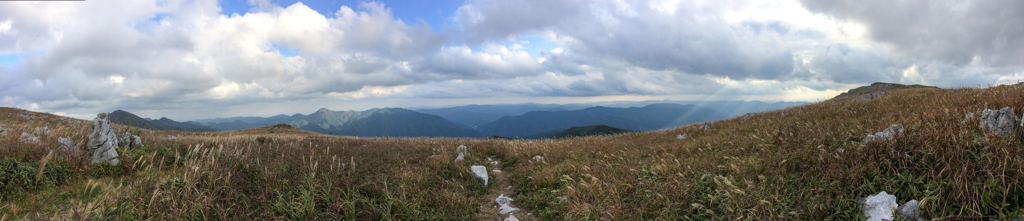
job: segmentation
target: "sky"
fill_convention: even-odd
[[[698,100],[822,101],[852,88],[879,82],[955,87],[1015,83],[1024,76],[1024,1],[884,0],[715,0],[476,0],[330,1],[224,0],[113,0],[105,1],[0,1],[0,105],[87,119],[98,113],[122,109],[144,117],[182,119],[309,113],[323,107],[334,110],[363,110],[379,107],[415,107],[515,103],[574,103],[603,101]]]

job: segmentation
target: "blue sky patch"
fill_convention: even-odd
[[[396,19],[400,19],[408,25],[417,26],[423,25],[421,20],[429,24],[434,32],[440,32],[450,23],[449,18],[453,16],[455,12],[464,2],[463,0],[390,0],[388,1],[376,1],[383,3],[385,8],[390,9],[393,15]],[[369,1],[355,0],[308,1],[286,0],[270,0],[273,4],[285,8],[294,4],[300,2],[328,18],[334,18],[337,11],[343,6],[347,6],[356,11],[361,11],[360,4]],[[228,16],[233,14],[244,15],[253,7],[245,0],[220,0],[221,14]]]
[[[0,54],[0,66],[4,66],[11,67],[18,63],[22,60],[23,55],[19,53],[13,53],[11,54]]]
[[[276,44],[272,44],[272,45],[282,56],[289,57],[293,57],[298,55],[300,50],[298,49],[290,48],[284,45]]]

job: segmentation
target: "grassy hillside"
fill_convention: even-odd
[[[121,152],[122,165],[87,165],[81,156],[68,152],[56,152],[37,181],[37,172],[47,148],[56,146],[57,136],[69,136],[80,143],[88,129],[88,122],[0,107],[0,123],[10,134],[0,138],[0,154],[4,163],[4,183],[0,211],[8,219],[92,218],[126,220],[149,219],[222,219],[493,220],[494,197],[501,193],[512,198],[520,220],[861,220],[860,199],[884,190],[897,196],[899,204],[911,199],[921,200],[921,212],[927,219],[954,220],[1002,219],[1024,213],[1024,146],[1019,127],[1013,136],[995,137],[981,132],[976,119],[961,123],[967,113],[1012,106],[1018,116],[1024,108],[1024,87],[1018,85],[973,89],[893,88],[884,97],[853,103],[847,97],[720,121],[707,130],[696,124],[655,131],[553,140],[360,138],[322,135],[281,126],[222,132],[189,132],[142,130],[144,148]],[[862,143],[864,137],[896,123],[903,124],[907,131],[892,142]],[[17,134],[48,125],[54,132],[37,145],[17,142]],[[474,180],[468,168],[478,164],[503,171],[490,173],[492,185],[484,186]],[[465,161],[454,162],[457,145],[469,146]],[[495,165],[488,164],[488,157],[499,160]],[[677,139],[676,134],[687,134],[686,139]]]
[[[635,131],[630,130],[617,128],[605,125],[590,125],[592,126],[573,127],[563,130],[537,135],[536,138],[566,138],[586,136],[590,136],[611,135],[627,133]]]

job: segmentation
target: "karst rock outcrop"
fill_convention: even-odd
[[[119,156],[116,150],[118,146],[118,139],[111,125],[108,113],[99,113],[92,123],[92,125],[89,131],[89,141],[87,145],[87,153],[90,157],[92,163],[108,162],[114,165],[119,164]]]

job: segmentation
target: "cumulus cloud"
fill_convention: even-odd
[[[868,36],[875,40],[886,43],[894,47],[904,56],[934,59],[958,65],[965,65],[975,62],[988,65],[1001,66],[1020,66],[1024,61],[1024,27],[1021,23],[1024,19],[1024,2],[1011,0],[979,1],[956,1],[950,0],[928,1],[859,1],[855,0],[821,1],[801,0],[809,10],[833,16],[838,19],[851,21],[864,25]]]
[[[735,78],[775,79],[792,73],[793,63],[792,53],[786,48],[781,34],[774,30],[758,30],[732,24],[720,13],[727,10],[731,2],[627,1],[538,1],[473,1],[459,9],[455,17],[464,26],[466,37],[470,42],[487,41],[500,41],[524,32],[535,32],[545,34],[551,39],[571,51],[589,59],[602,59],[626,61],[633,65],[652,70],[670,70],[693,74],[705,74]]]

